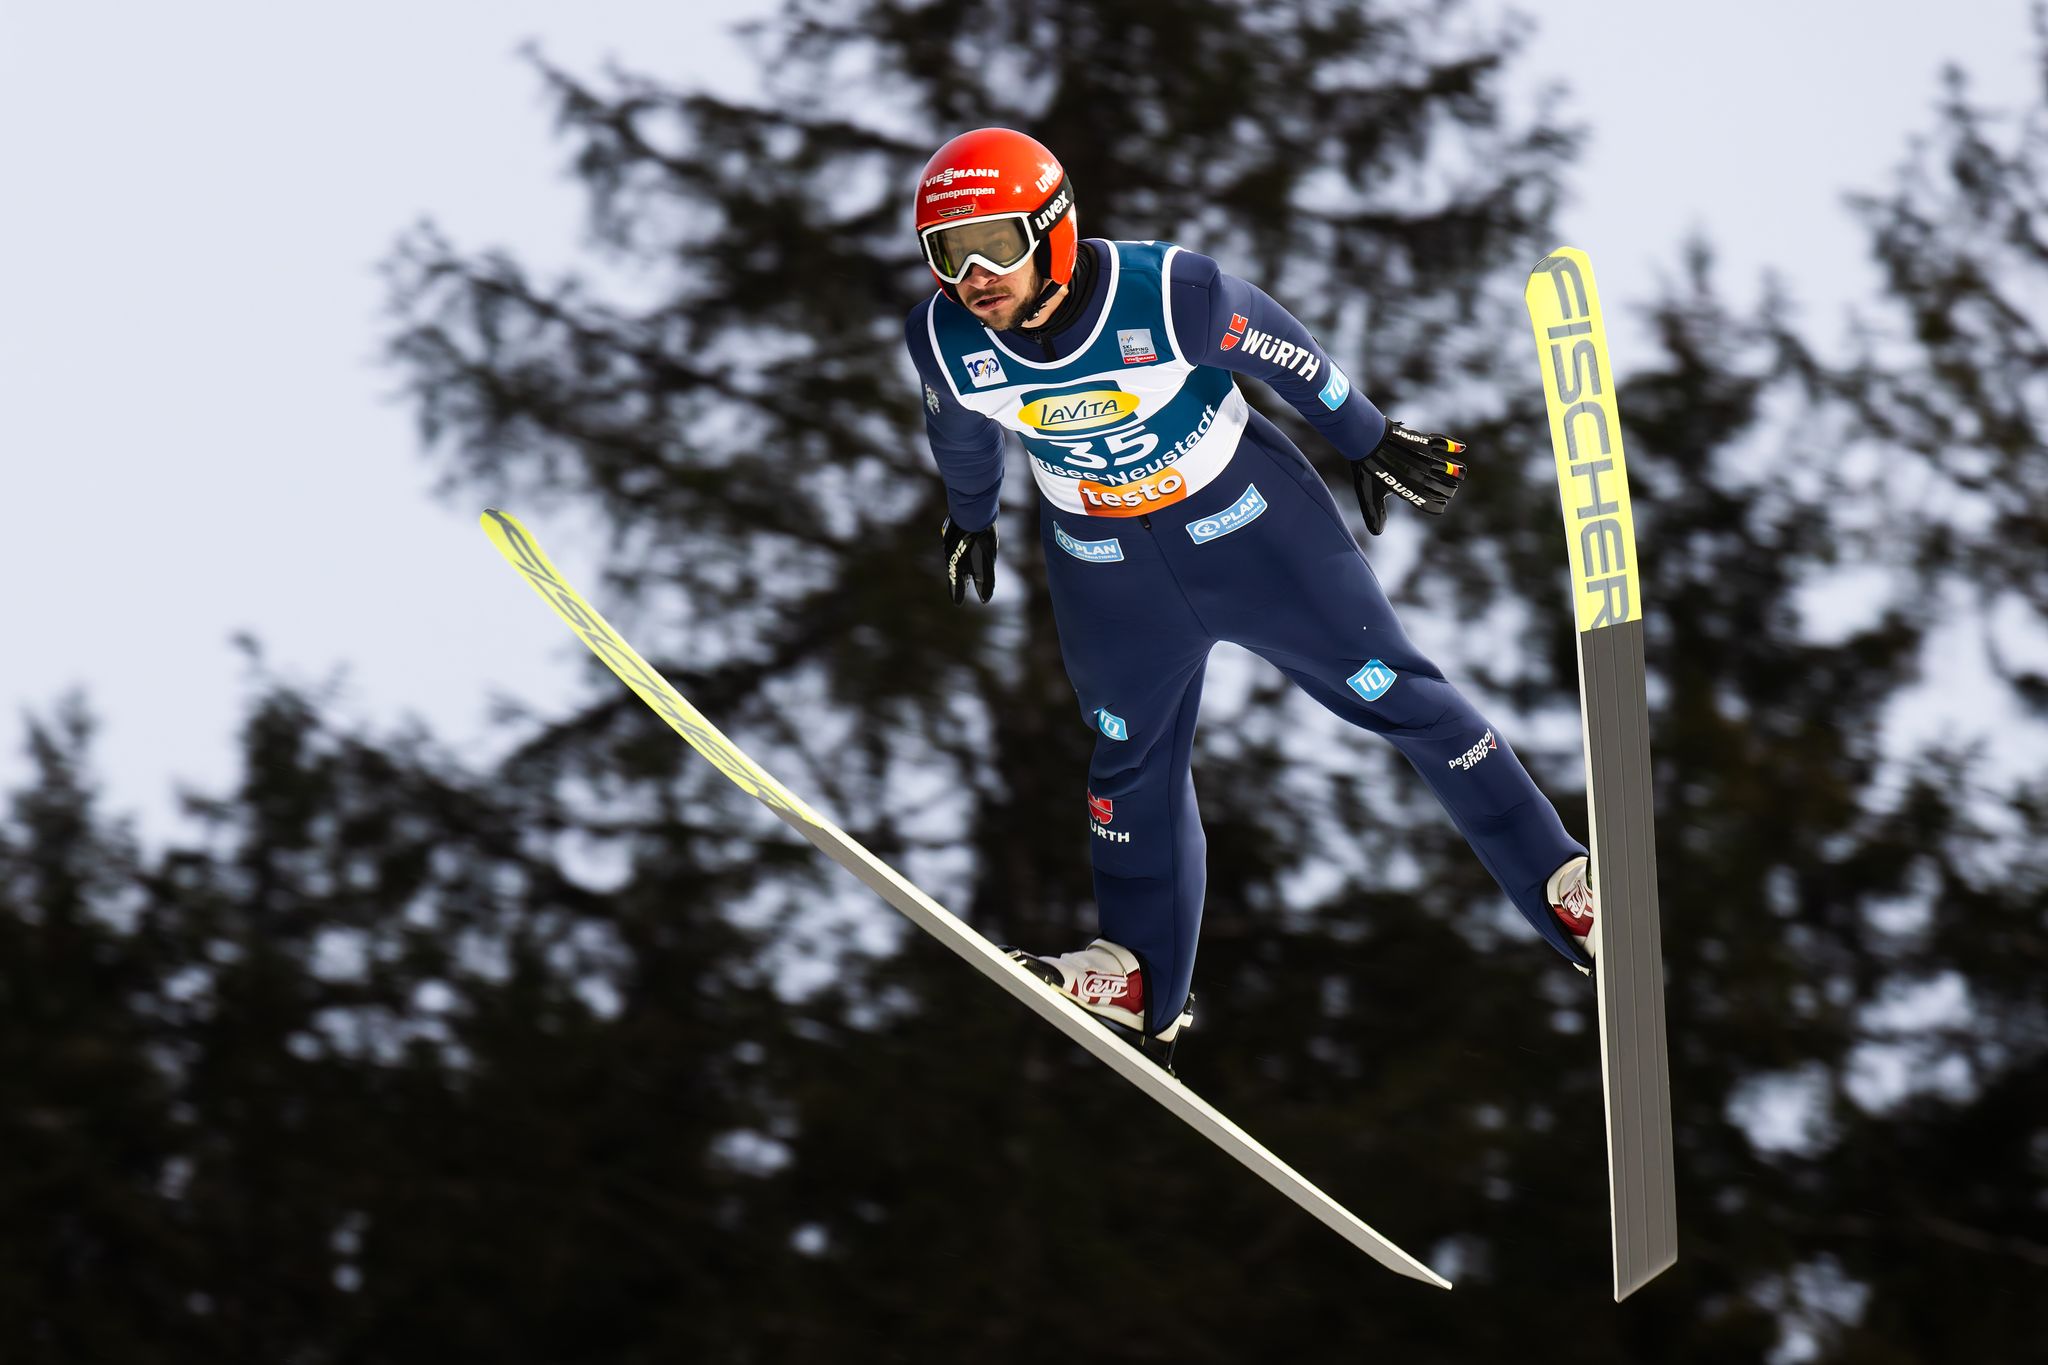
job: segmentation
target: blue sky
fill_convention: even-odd
[[[492,752],[484,705],[495,690],[550,708],[573,693],[582,660],[475,530],[475,509],[437,503],[395,375],[377,365],[383,292],[373,268],[405,226],[430,215],[465,249],[502,245],[544,272],[575,263],[582,207],[520,43],[535,39],[554,60],[587,72],[609,57],[660,79],[736,92],[747,64],[723,28],[763,7],[741,1],[366,4],[318,7],[192,0],[176,7],[8,6],[0,10],[0,182],[11,187],[0,242],[0,575],[11,584],[0,783],[20,779],[17,716],[82,686],[104,719],[98,762],[115,808],[135,811],[152,837],[170,832],[174,781],[217,788],[233,775],[230,738],[246,695],[246,667],[228,641],[243,630],[262,639],[273,668],[300,681],[340,678],[340,713],[386,726],[412,714],[472,758]],[[2022,0],[1945,7],[1935,29],[1923,4],[1729,0],[1711,7],[1560,3],[1547,5],[1514,89],[1526,99],[1552,79],[1572,85],[1569,113],[1593,132],[1562,235],[1594,254],[1610,311],[1644,298],[1676,268],[1682,235],[1696,229],[1716,244],[1737,297],[1750,297],[1764,268],[1781,272],[1823,339],[1872,279],[1841,193],[1884,185],[1913,131],[1929,127],[1941,63],[1961,61],[1989,101],[2017,106],[2029,96],[2027,20]],[[594,578],[573,537],[547,540],[571,578]]]

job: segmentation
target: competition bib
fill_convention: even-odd
[[[928,312],[927,326],[934,353],[961,404],[1018,433],[1031,459],[1034,476],[1045,496],[1059,510],[1095,516],[1136,516],[1178,502],[1204,486],[1228,465],[1247,422],[1249,408],[1227,372],[1195,366],[1180,353],[1163,291],[1169,263],[1178,246],[1112,241],[1106,254],[1106,297],[1092,333],[1070,358],[1052,362],[1028,360],[1007,347],[963,309],[939,299]]]

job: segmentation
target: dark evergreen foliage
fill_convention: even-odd
[[[1460,1287],[1444,1296],[1383,1274],[918,936],[740,795],[595,666],[586,707],[526,728],[501,769],[470,773],[421,737],[336,732],[317,697],[267,679],[252,698],[237,789],[196,803],[190,842],[147,851],[99,808],[80,703],[28,731],[36,770],[0,827],[0,1360],[290,1361],[1269,1360],[2025,1360],[2037,1352],[2048,1235],[2048,913],[2042,474],[2043,103],[2016,129],[1972,108],[1960,83],[1896,191],[1861,204],[1889,287],[1847,362],[1823,356],[1773,306],[1750,318],[1720,302],[1705,247],[1652,312],[1656,353],[1618,357],[1648,600],[1682,1243],[1679,1266],[1622,1307],[1609,1302],[1604,1154],[1591,990],[1523,929],[1411,775],[1244,660],[1220,659],[1197,759],[1213,876],[1186,1079]],[[787,781],[996,937],[1069,947],[1093,927],[1081,800],[1086,751],[1032,549],[1029,478],[1013,468],[1001,591],[990,610],[954,610],[936,572],[940,491],[924,450],[899,319],[929,285],[908,232],[908,179],[947,131],[994,121],[1029,126],[1066,157],[1090,235],[1171,238],[1211,252],[1297,308],[1383,406],[1473,440],[1477,475],[1453,517],[1374,546],[1400,562],[1412,628],[1501,714],[1542,732],[1577,711],[1556,502],[1519,290],[1547,235],[1572,135],[1503,116],[1495,92],[1514,40],[1444,6],[799,2],[760,38],[775,97],[760,108],[535,62],[556,101],[613,285],[546,280],[420,229],[393,252],[393,353],[452,497],[595,520],[608,536],[600,598],[665,674]],[[1993,744],[1917,741],[1898,706],[1964,663],[1980,656],[2002,719]],[[1573,749],[1518,744],[1581,826]],[[1852,597],[1840,576],[1876,557],[1888,576]]]

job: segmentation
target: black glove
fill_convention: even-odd
[[[957,606],[963,602],[967,582],[971,577],[981,603],[989,602],[995,588],[995,566],[998,555],[999,537],[994,524],[977,531],[962,531],[949,515],[941,526],[947,577],[953,603]]]
[[[1465,444],[1440,434],[1420,434],[1392,421],[1378,446],[1361,459],[1350,462],[1353,482],[1368,531],[1379,536],[1386,522],[1386,500],[1390,490],[1429,515],[1442,515],[1464,479],[1467,467],[1462,460]]]

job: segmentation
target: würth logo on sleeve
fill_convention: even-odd
[[[1310,348],[1281,340],[1273,335],[1248,326],[1243,330],[1242,345],[1245,351],[1292,373],[1305,380],[1310,379],[1322,368],[1322,359]],[[1230,338],[1226,337],[1224,348],[1228,350]],[[1233,330],[1239,319],[1233,315]]]
[[[1227,332],[1220,338],[1219,345],[1220,349],[1227,351],[1235,348],[1240,342],[1249,325],[1249,320],[1243,315],[1233,313]]]

